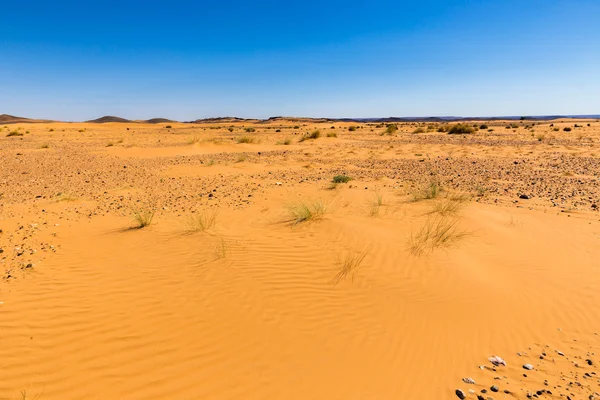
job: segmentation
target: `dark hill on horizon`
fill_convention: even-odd
[[[52,122],[54,121],[49,120],[43,120],[33,119],[5,114],[1,114],[0,117],[0,123],[3,124],[24,123],[33,123]]]
[[[134,121],[114,116],[105,116],[92,120],[84,121],[90,123],[107,123],[111,122],[124,123],[129,123],[134,122]]]

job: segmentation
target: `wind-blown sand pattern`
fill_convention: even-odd
[[[455,399],[460,389],[468,399],[557,398],[588,399],[600,390],[598,371],[600,339],[600,123],[596,121],[546,121],[531,127],[504,128],[509,122],[497,121],[471,135],[449,135],[425,124],[400,124],[397,133],[388,136],[383,125],[280,120],[262,125],[244,122],[195,124],[83,123],[10,124],[0,136],[0,398],[5,399]],[[132,210],[148,211],[149,225],[138,229]],[[495,367],[487,359],[496,354],[508,365]],[[353,178],[347,183],[331,184],[337,174]],[[318,139],[298,140],[317,129],[321,131]],[[19,128],[23,136],[4,137]],[[412,134],[420,125],[426,133]]]

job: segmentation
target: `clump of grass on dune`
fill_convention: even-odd
[[[464,202],[461,200],[454,200],[450,197],[448,198],[442,199],[433,203],[430,210],[429,214],[438,214],[442,216],[457,215],[464,207]]]
[[[318,220],[322,219],[324,215],[328,213],[328,207],[322,201],[318,200],[313,202],[301,202],[297,204],[291,205],[288,207],[288,211],[291,218],[290,218],[293,224],[297,224],[309,221]]]
[[[217,211],[210,210],[208,211],[204,211],[199,213],[195,213],[189,216],[187,223],[187,228],[189,232],[203,232],[210,229],[214,227],[216,223]]]
[[[365,259],[370,251],[370,247],[367,247],[366,249],[360,252],[348,252],[343,258],[341,257],[338,258],[339,271],[337,272],[332,281],[333,284],[336,285],[343,280],[345,280],[350,274],[353,280],[358,270],[362,265]]]
[[[434,199],[438,198],[443,191],[443,187],[441,185],[439,181],[434,179],[427,184],[415,193],[413,195],[413,201],[427,200]]]
[[[200,142],[201,138],[197,135],[193,135],[188,138],[187,143],[189,145],[193,145],[199,142]]]
[[[43,149],[47,149],[49,148],[49,144],[48,143],[44,143],[40,145],[40,148]]]
[[[255,139],[249,136],[245,135],[237,139],[237,143],[254,143]]]
[[[23,133],[16,131],[13,131],[9,132],[6,136],[8,137],[23,136]]]
[[[148,226],[152,223],[155,212],[153,209],[145,208],[140,208],[134,207],[132,210],[132,217],[135,223],[135,229],[141,229]]]
[[[409,244],[408,248],[411,254],[418,256],[430,253],[438,249],[448,248],[454,245],[458,242],[466,237],[468,233],[458,228],[458,220],[444,217],[438,217],[436,218],[429,218],[419,231],[413,233],[409,239]]]
[[[379,193],[375,193],[375,197],[374,201],[370,204],[369,213],[370,217],[379,217],[381,208],[384,204],[383,196]]]
[[[317,139],[321,136],[321,132],[318,130],[316,130],[312,132],[311,133],[304,136],[298,141],[302,142],[308,140],[313,140]]]

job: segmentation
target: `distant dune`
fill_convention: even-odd
[[[97,119],[85,121],[85,122],[92,123],[106,123],[113,122],[124,123],[128,123],[135,122],[130,120],[119,117],[113,116],[104,116]]]

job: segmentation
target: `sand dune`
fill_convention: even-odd
[[[600,219],[598,215],[600,123],[578,120],[580,127],[565,133],[568,122],[552,122],[506,129],[507,122],[495,122],[471,135],[448,135],[426,125],[402,124],[394,135],[385,135],[386,125],[366,124],[349,131],[356,123],[308,123],[295,129],[296,122],[278,120],[269,124],[187,124],[173,124],[172,128],[147,124],[22,124],[28,134],[0,138],[0,230],[0,263],[4,276],[0,283],[0,398],[78,399],[225,398],[268,399],[455,399],[458,388],[470,399],[485,398],[587,398],[600,390],[597,373],[600,324]],[[131,217],[135,210],[154,212],[151,224],[140,229]],[[487,359],[496,354],[508,365],[495,367]],[[337,174],[353,178],[347,183],[331,184]],[[319,128],[320,138],[299,141]]]

